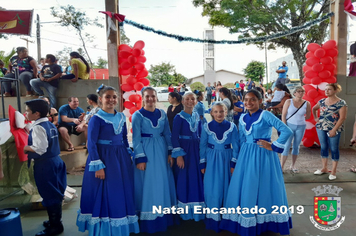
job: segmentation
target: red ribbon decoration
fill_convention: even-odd
[[[120,14],[107,11],[100,11],[98,12],[103,13],[107,15],[111,18],[115,18],[117,21],[122,22],[125,20],[125,15]]]

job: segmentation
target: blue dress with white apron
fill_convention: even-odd
[[[184,169],[179,168],[176,161],[174,162],[173,170],[176,182],[178,206],[184,208],[188,207],[188,211],[187,214],[180,214],[180,217],[184,220],[188,220],[192,219],[196,221],[204,219],[206,215],[200,214],[194,214],[194,207],[196,206],[205,207],[203,185],[203,175],[199,167],[199,142],[200,138],[199,131],[199,126],[201,126],[201,121],[198,113],[194,112],[191,115],[183,111],[182,111],[174,117],[172,133],[172,142],[173,146],[172,157],[175,158],[182,156],[184,160]]]
[[[138,217],[135,213],[133,172],[131,156],[127,138],[126,117],[121,113],[117,112],[114,114],[107,113],[100,109],[90,120],[88,126],[88,156],[83,179],[81,201],[77,219],[77,226],[81,232],[89,231],[89,235],[94,236],[100,235],[105,236],[115,235],[122,236],[127,236],[131,233],[139,233]],[[95,172],[104,168],[105,176],[104,180],[95,177]]]
[[[135,156],[135,165],[142,163],[146,163],[146,170],[139,170],[136,166],[134,171],[135,179],[135,200],[137,213],[140,219],[140,231],[150,233],[162,231],[166,231],[168,226],[175,224],[175,219],[174,215],[153,211],[154,207],[170,208],[176,206],[177,202],[174,179],[172,169],[168,162],[168,156],[173,148],[171,142],[171,134],[166,113],[160,109],[156,109],[152,112],[142,108],[133,114],[132,118],[133,140],[133,144]]]
[[[231,176],[230,168],[235,166],[235,162],[239,152],[239,140],[237,128],[235,124],[225,120],[219,123],[214,120],[205,124],[201,134],[200,145],[200,168],[205,169],[204,180],[204,194],[206,207],[210,209],[215,208],[221,209],[225,203]],[[214,230],[218,233],[220,231],[219,227],[221,219],[220,213],[208,213],[205,220],[206,228]]]
[[[267,111],[259,110],[251,115],[248,113],[241,115],[239,123],[239,133],[241,146],[236,165],[229,187],[225,208],[234,208],[238,207],[246,209],[250,211],[233,214],[224,214],[220,227],[225,230],[244,236],[257,235],[267,231],[273,231],[282,235],[289,234],[289,230],[292,226],[291,214],[288,208],[288,204],[282,171],[277,152],[282,154],[285,144],[293,132],[286,125],[271,113]],[[261,139],[271,142],[272,127],[276,128],[281,133],[278,139],[272,143],[272,151],[258,146],[257,141]],[[257,206],[261,211],[256,214],[250,210]],[[278,206],[277,214],[272,214],[273,209],[272,206]]]

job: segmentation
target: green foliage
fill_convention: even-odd
[[[191,91],[197,90],[203,92],[205,92],[205,88],[204,84],[203,84],[200,82],[195,82],[190,85]]]
[[[227,83],[223,85],[223,87],[230,88],[235,88],[235,87],[234,83]]]
[[[55,55],[55,56],[58,60],[58,64],[62,65],[63,67],[67,67],[69,64],[70,56],[69,54],[74,51],[78,52],[81,55],[87,60],[89,60],[85,52],[82,48],[80,48],[73,50],[72,47],[70,47],[64,46],[64,47],[61,51],[57,51]]]
[[[257,61],[251,61],[244,70],[244,75],[245,73],[246,78],[251,78],[253,82],[254,81],[259,82],[261,76],[263,77],[265,73],[265,63]]]
[[[272,87],[272,86],[274,82],[274,81],[267,83],[263,85],[266,89],[266,90]]]
[[[146,77],[149,79],[152,86],[157,87],[164,85],[162,84],[168,85],[172,83],[172,84],[176,85],[179,83],[183,83],[188,79],[181,74],[180,74],[175,71],[175,66],[174,66],[169,63],[164,63],[164,62],[160,64],[155,66],[151,65],[151,67],[149,70],[149,76]]]
[[[267,36],[288,30],[292,27],[301,26],[308,22],[319,18],[329,12],[330,0],[321,1],[309,0],[276,0],[272,1],[256,0],[192,0],[194,6],[203,8],[202,16],[208,16],[210,25],[215,26],[220,26],[228,28],[231,33],[238,33],[242,38],[250,37]],[[316,43],[321,44],[326,37],[326,31],[330,20],[326,20],[317,25],[313,26],[308,29],[291,34],[286,36],[267,41],[267,48],[272,49],[276,47],[290,48],[297,63],[299,71],[300,77],[303,77],[302,67],[305,61],[306,46],[310,43]],[[263,49],[264,42],[254,43]]]
[[[123,27],[120,27],[120,44],[125,44],[129,45],[130,41],[130,40],[126,35]]]
[[[12,56],[14,56],[16,53],[15,49],[13,47],[12,50],[7,54],[5,54],[5,51],[0,51],[0,61],[1,59],[4,63],[4,67],[7,68],[8,68],[9,62]]]
[[[90,34],[86,33],[83,36],[83,31],[85,26],[94,25],[102,28],[103,26],[104,25],[100,24],[98,18],[92,19],[86,16],[86,13],[78,10],[73,6],[72,5],[68,5],[66,6],[60,6],[59,9],[54,7],[51,7],[51,15],[54,17],[59,19],[59,22],[61,26],[69,27],[73,27],[77,32],[82,42],[84,50],[86,53],[88,57],[88,58],[92,68],[93,64],[89,55],[86,48],[86,42],[94,40],[93,39],[93,38]]]
[[[107,68],[108,61],[100,57],[99,57],[97,62],[94,66],[94,68],[99,68],[104,69],[102,68]]]

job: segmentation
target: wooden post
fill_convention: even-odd
[[[121,90],[120,85],[121,83],[119,75],[118,54],[118,46],[120,43],[120,38],[119,36],[120,34],[118,22],[115,19],[114,22],[115,23],[118,30],[114,31],[110,29],[110,33],[108,38],[107,41],[108,63],[109,75],[109,81],[108,85],[109,85],[118,89],[119,93],[118,95],[120,99],[119,100],[119,110],[122,111],[123,109],[123,103]],[[113,13],[118,13],[118,0],[105,0],[105,11],[109,11]],[[106,19],[106,29],[110,28],[109,27]]]

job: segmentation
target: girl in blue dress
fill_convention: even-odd
[[[259,109],[259,106],[262,102],[262,95],[257,91],[253,89],[247,92],[244,97],[244,103],[248,113],[242,114],[239,123],[239,140],[241,145],[239,155],[236,163],[236,167],[231,180],[226,202],[224,206],[226,209],[240,207],[241,211],[234,214],[224,214],[220,227],[231,232],[236,233],[242,236],[259,235],[264,232],[271,231],[278,233],[282,235],[289,234],[289,229],[292,228],[291,214],[288,208],[288,204],[282,171],[277,152],[282,154],[284,145],[293,132],[281,121],[270,112]],[[271,144],[272,127],[276,128],[280,133],[279,138]],[[257,206],[258,212],[251,211]]]
[[[176,164],[173,165],[176,182],[178,206],[184,208],[188,207],[188,212],[184,212],[187,214],[179,214],[183,220],[188,220],[192,219],[198,222],[206,217],[202,214],[194,214],[194,207],[196,206],[205,207],[203,187],[203,176],[199,168],[199,126],[201,126],[200,116],[196,112],[192,112],[196,103],[196,97],[191,91],[184,94],[182,102],[185,109],[174,117],[172,136],[172,142],[173,146],[172,157],[176,159]]]
[[[194,108],[194,112],[197,112],[200,118],[202,125],[204,125],[207,121],[205,117],[205,107],[202,101],[203,101],[204,97],[202,92],[200,91],[198,91],[195,93],[197,97],[197,103]]]
[[[212,106],[211,114],[213,121],[205,124],[201,134],[200,145],[200,161],[201,171],[204,175],[204,196],[207,209],[217,208],[220,209],[225,204],[227,193],[232,171],[233,171],[239,151],[239,140],[237,128],[232,122],[225,120],[227,113],[227,107],[221,102],[217,102]],[[211,212],[206,214],[206,228],[219,232],[219,226],[221,219],[220,212],[214,214]]]
[[[98,90],[100,103],[102,104],[102,108],[91,118],[88,127],[88,151],[89,153],[83,179],[81,201],[77,219],[77,226],[81,232],[89,231],[89,235],[96,235],[108,236],[112,235],[127,236],[131,233],[139,233],[138,218],[135,213],[133,175],[132,162],[130,156],[130,150],[127,139],[126,118],[123,114],[114,110],[118,102],[118,97],[116,89],[112,87],[101,85]]]
[[[154,208],[170,208],[177,205],[174,179],[171,167],[173,163],[171,156],[172,147],[171,140],[171,134],[166,113],[160,109],[156,109],[157,95],[156,91],[150,87],[145,87],[142,92],[144,107],[134,113],[132,118],[133,142],[135,157],[135,163],[137,168],[135,168],[135,199],[136,207],[140,220],[140,228],[141,232],[152,233],[162,231],[166,231],[167,227],[174,224],[174,219],[173,215],[155,211]]]

